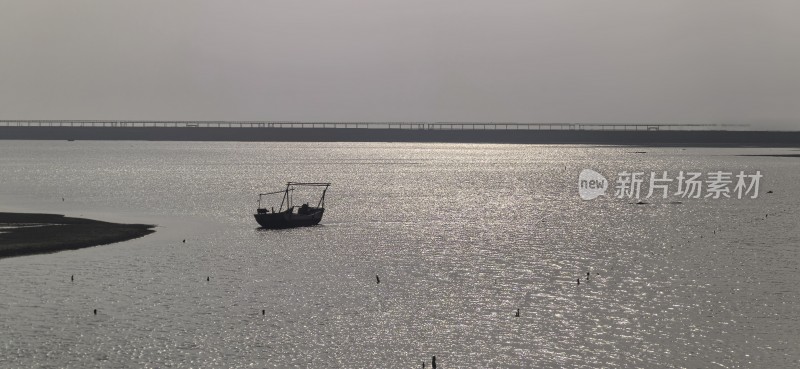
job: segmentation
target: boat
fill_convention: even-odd
[[[259,194],[257,211],[254,216],[259,225],[264,228],[269,229],[276,229],[309,226],[317,225],[321,220],[324,213],[325,197],[326,192],[331,183],[303,182],[288,182],[284,190],[264,193]],[[312,206],[307,202],[299,206],[293,205],[293,191],[298,187],[322,187],[322,192],[319,200],[316,206]],[[277,211],[272,207],[269,209],[262,207],[262,200],[264,196],[276,195],[279,194],[284,194]]]

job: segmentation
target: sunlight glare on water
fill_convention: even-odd
[[[699,149],[524,145],[324,143],[7,142],[0,147],[1,211],[49,212],[107,220],[158,224],[157,233],[132,241],[74,251],[0,259],[0,367],[416,367],[436,354],[440,367],[792,367],[800,365],[798,243],[800,161],[796,158],[737,156],[743,154],[784,152],[776,149]],[[635,200],[604,197],[585,202],[577,195],[577,175],[586,167],[608,175],[624,171],[760,171],[764,174],[758,199],[650,199],[648,205],[634,205]],[[286,230],[259,230],[253,218],[258,193],[282,189],[287,181],[332,181],[321,226]]]

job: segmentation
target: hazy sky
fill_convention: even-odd
[[[155,119],[204,120],[606,122],[752,123],[755,128],[800,129],[800,2],[751,0],[584,0],[473,1],[469,0],[326,1],[78,0],[9,0],[0,2],[0,119]]]

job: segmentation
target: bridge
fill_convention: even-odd
[[[452,143],[566,144],[657,146],[723,146],[800,147],[800,131],[749,131],[746,125],[701,124],[559,123],[471,122],[303,122],[281,121],[172,121],[138,120],[0,120],[0,140],[69,140],[186,141],[294,142],[427,142]]]
[[[386,129],[409,130],[579,130],[644,131],[660,131],[664,130],[679,131],[689,130],[720,131],[745,128],[750,126],[745,124],[663,124],[641,123],[530,123],[508,122],[311,122],[289,121],[172,121],[150,120],[0,120],[0,127],[101,127],[112,128],[116,127],[165,128],[322,128],[349,129]]]

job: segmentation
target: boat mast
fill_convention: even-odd
[[[284,195],[278,212],[282,211],[285,203],[287,210],[292,209],[292,191],[294,191],[294,186],[315,186],[324,187],[321,198],[318,203],[317,207],[324,207],[325,201],[325,196],[330,183],[314,183],[292,182],[288,182],[285,191],[279,191],[262,194],[259,194],[259,208],[261,205],[261,195],[275,194],[283,192]]]
[[[287,184],[287,187],[285,191],[284,192],[284,196],[282,200],[281,204],[279,208],[279,212],[283,211],[283,205],[285,201],[287,204],[287,209],[288,207],[289,186]]]
[[[321,198],[319,202],[318,203],[317,207],[321,207],[324,208],[325,195],[329,185],[326,185],[324,189],[323,190]]]

